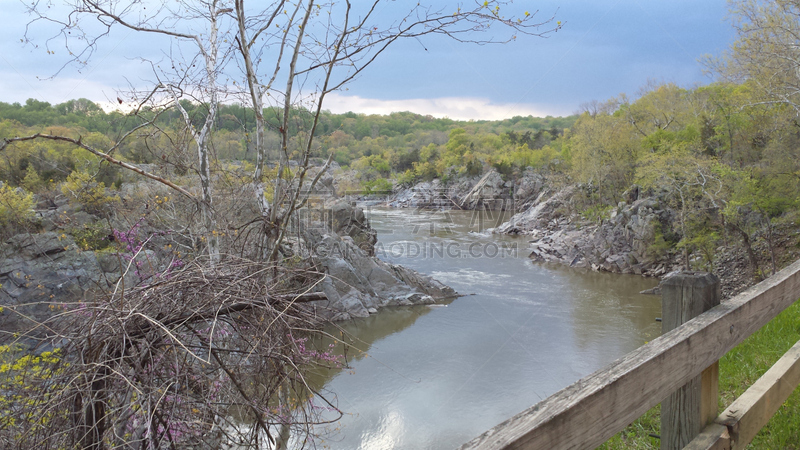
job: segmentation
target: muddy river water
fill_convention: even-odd
[[[660,297],[638,293],[657,284],[657,280],[534,263],[528,259],[527,238],[494,235],[486,231],[503,220],[496,215],[466,211],[437,212],[373,208],[365,209],[379,237],[376,254],[386,261],[406,265],[455,288],[462,296],[443,305],[388,308],[370,317],[345,323],[342,327],[352,336],[353,346],[347,351],[349,368],[319,375],[318,380],[326,397],[332,399],[345,415],[336,424],[317,428],[317,446],[335,449],[452,449],[659,335]]]

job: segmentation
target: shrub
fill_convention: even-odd
[[[374,180],[362,183],[362,186],[365,194],[384,194],[391,193],[392,189],[392,185],[389,181],[384,178],[378,178]]]
[[[47,351],[37,355],[26,353],[23,348],[17,345],[0,345],[0,442],[9,443],[24,434],[33,435],[41,432],[53,418],[55,412],[51,410],[42,414],[22,413],[26,408],[38,401],[46,402],[50,395],[50,390],[59,388],[50,382],[59,372],[58,366],[61,361],[59,350]],[[48,386],[48,390],[41,390],[42,386]]]
[[[417,177],[415,173],[411,168],[402,173],[397,175],[397,183],[400,185],[407,186],[412,184],[416,181]]]
[[[13,235],[24,231],[34,225],[35,218],[35,214],[33,209],[35,202],[33,195],[23,189],[19,188],[14,189],[5,184],[0,187],[0,224],[1,232],[4,237],[9,237]]]
[[[93,214],[101,213],[109,206],[120,201],[119,196],[112,196],[108,194],[104,183],[96,181],[90,174],[82,172],[73,171],[67,178],[61,188],[62,193],[67,196],[70,202],[82,206],[86,212]]]
[[[105,224],[101,222],[96,222],[92,223],[86,224],[81,228],[74,228],[69,231],[69,233],[74,239],[76,244],[83,250],[102,250],[109,247],[111,242],[108,237],[110,233]]]
[[[593,222],[600,223],[605,219],[609,218],[610,212],[615,208],[610,205],[601,205],[597,205],[591,206],[584,210],[581,214],[586,220]]]
[[[42,190],[46,185],[32,165],[29,165],[26,170],[26,174],[21,184],[27,191],[32,192],[38,192]]]

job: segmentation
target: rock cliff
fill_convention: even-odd
[[[355,317],[365,317],[385,306],[403,306],[419,304],[431,304],[438,300],[451,298],[457,295],[455,291],[430,277],[404,267],[387,263],[369,254],[357,245],[350,236],[341,237],[333,232],[313,228],[306,231],[304,240],[313,247],[313,260],[325,275],[321,283],[321,289],[328,297],[327,301],[313,302],[319,313],[334,320],[344,320]]]
[[[421,182],[409,187],[400,188],[386,199],[386,206],[398,208],[464,209],[471,210],[478,209],[501,210],[509,210],[523,206],[533,196],[537,195],[545,187],[545,181],[543,176],[531,170],[527,170],[519,179],[505,179],[496,170],[492,170],[479,177],[462,177],[448,183],[444,183],[438,179]]]
[[[654,198],[637,199],[630,203],[622,202],[606,217],[597,222],[589,221],[572,212],[571,202],[577,190],[577,186],[569,186],[554,192],[542,190],[533,201],[528,202],[528,207],[494,230],[498,233],[530,235],[530,258],[538,261],[562,263],[570,266],[590,268],[594,270],[654,276],[659,276],[678,268],[677,262],[656,254],[651,248],[660,226],[671,222],[671,212],[665,208]]]

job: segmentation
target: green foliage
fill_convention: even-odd
[[[374,180],[362,183],[363,192],[368,195],[371,194],[387,194],[392,192],[392,185],[389,181],[384,178],[378,178]]]
[[[27,354],[18,346],[10,345],[0,345],[0,432],[5,438],[13,440],[24,433],[34,433],[41,427],[45,427],[54,414],[53,409],[41,416],[21,416],[19,411],[32,411],[28,408],[35,402],[47,402],[48,394],[59,387],[48,383],[58,373],[61,360],[58,350],[43,352],[39,355]]]
[[[84,172],[79,172],[75,171],[70,174],[62,185],[61,190],[71,203],[82,206],[88,213],[95,214],[102,213],[108,207],[120,201],[119,195],[109,195],[103,182],[98,182],[90,175]]]
[[[38,173],[31,164],[26,168],[26,174],[24,178],[21,183],[22,187],[31,192],[38,192],[45,188],[46,182],[42,180]]]
[[[13,188],[4,184],[0,186],[0,229],[3,237],[7,238],[15,234],[25,231],[29,231],[31,227],[35,225],[35,213],[33,209],[35,201],[32,193],[26,192],[20,188]]]
[[[654,238],[652,243],[648,246],[647,251],[648,256],[656,260],[659,260],[666,257],[671,250],[675,248],[676,244],[680,241],[680,237],[673,233],[663,233],[661,223],[657,222],[654,229]]]
[[[70,229],[68,232],[74,239],[79,248],[83,250],[89,250],[96,251],[105,249],[109,247],[111,243],[109,239],[110,232],[106,224],[102,222],[95,222],[86,224],[82,227]]]
[[[614,207],[610,205],[606,205],[598,204],[599,205],[594,205],[587,208],[581,212],[581,216],[585,219],[592,222],[601,223],[603,220],[608,218],[610,213],[614,208]]]
[[[680,249],[687,248],[690,254],[697,252],[701,258],[699,266],[693,268],[699,270],[712,271],[717,250],[720,240],[720,234],[716,231],[706,229],[703,229],[688,239],[682,239],[675,248]]]
[[[441,177],[441,175],[435,164],[431,162],[421,162],[419,163],[414,163],[414,173],[416,178],[428,181],[435,179],[433,178]]]
[[[410,169],[404,172],[397,175],[396,180],[399,185],[407,186],[413,184],[417,180],[417,176],[414,170]]]
[[[634,128],[622,118],[603,114],[593,117],[585,113],[575,125],[570,135],[571,146],[572,175],[576,180],[597,186],[600,200],[612,204],[616,203],[618,194],[625,190],[634,181],[634,172],[640,152],[640,142]]]

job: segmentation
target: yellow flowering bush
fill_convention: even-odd
[[[117,195],[112,196],[107,193],[104,183],[96,181],[92,176],[85,172],[73,171],[67,178],[61,188],[62,193],[68,198],[71,203],[80,205],[89,213],[98,213],[103,211],[108,206],[121,200]]]
[[[37,403],[48,402],[49,393],[58,388],[49,382],[58,375],[62,362],[59,356],[59,350],[43,352],[39,355],[25,354],[19,346],[13,345],[0,345],[0,442],[12,441],[18,436],[24,433],[36,433],[38,428],[46,426],[56,412],[58,408],[46,408],[42,410],[34,407]],[[46,413],[36,415],[37,411]]]

